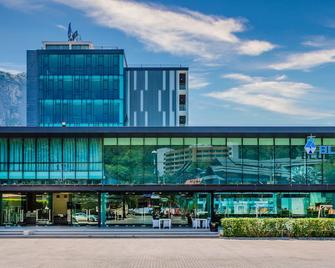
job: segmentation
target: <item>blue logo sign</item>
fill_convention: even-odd
[[[314,143],[314,138],[312,136],[308,136],[310,137],[307,137],[307,142],[304,148],[307,154],[313,154],[315,152],[316,148],[315,141]]]

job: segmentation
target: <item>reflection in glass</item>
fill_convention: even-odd
[[[328,217],[335,218],[335,212],[334,208],[335,204],[335,193],[323,193],[319,192],[311,193],[262,193],[256,192],[254,193],[214,193],[214,211],[217,217],[275,217]]]
[[[121,194],[123,195],[108,194],[105,205],[106,209],[106,225],[124,225],[128,226],[139,225],[152,225],[154,220],[165,219],[171,219],[171,223],[176,226],[191,226],[192,222],[192,218],[205,218],[209,217],[210,203],[209,194],[174,193],[150,193],[146,194]]]

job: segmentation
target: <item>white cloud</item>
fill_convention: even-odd
[[[323,35],[315,35],[313,36],[307,36],[303,42],[302,41],[302,45],[309,47],[318,48],[329,48],[334,47],[335,43],[335,40],[327,37]]]
[[[210,85],[210,82],[205,78],[203,74],[197,73],[193,73],[189,75],[189,86],[190,90],[197,89],[201,89],[206,87]]]
[[[226,74],[222,75],[222,78],[225,78],[239,81],[244,82],[251,82],[255,80],[255,77],[252,77],[244,74],[236,73],[229,73],[231,74]]]
[[[253,41],[248,41],[242,42],[240,46],[237,49],[240,55],[241,54],[253,56],[257,56],[263,53],[271,50],[275,48],[276,46],[267,41],[251,40]]]
[[[293,69],[298,70],[307,70],[324,64],[331,63],[335,62],[335,49],[321,49],[323,50],[318,50],[302,53],[298,53],[290,55],[283,61],[278,63],[270,64],[268,67],[272,69],[279,70]]]
[[[244,22],[240,19],[206,15],[186,9],[172,9],[164,6],[146,2],[147,3],[127,0],[97,0],[93,1],[89,0],[53,0],[57,2],[81,10],[98,23],[104,26],[120,30],[138,39],[150,49],[156,51],[162,51],[177,55],[187,55],[211,61],[215,60],[226,53],[232,53],[235,51],[240,54],[255,56],[273,49],[275,46],[268,42],[259,40],[243,40],[238,37],[237,33],[245,31],[245,27]]]
[[[56,27],[62,30],[67,31],[68,30],[66,26],[59,24],[57,24]]]
[[[4,6],[9,8],[16,9],[26,12],[29,11],[34,11],[43,8],[45,3],[45,0],[1,0],[0,3],[0,5],[4,5]]]
[[[240,74],[228,74],[223,77],[237,80],[241,83],[237,86],[221,91],[211,92],[205,95],[213,98],[231,102],[241,105],[246,105],[256,107],[267,111],[294,116],[307,116],[311,118],[318,118],[332,116],[333,114],[316,110],[318,109],[313,110],[310,106],[309,100],[313,99],[313,95],[317,95],[317,90],[311,85],[306,83],[287,81],[282,81],[287,77],[279,77],[282,79],[267,79],[263,77],[253,77]]]
[[[288,79],[287,78],[287,76],[285,75],[280,75],[276,77],[275,76],[275,80],[280,81]]]

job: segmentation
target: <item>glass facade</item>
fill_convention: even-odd
[[[192,219],[198,218],[211,220],[212,217],[217,219],[225,217],[326,217],[335,218],[335,194],[322,192],[305,193],[301,192],[279,192],[275,193],[267,192],[213,192],[213,201],[210,193],[192,193],[188,192],[178,193],[174,192],[168,193],[125,193],[121,194],[101,193],[101,197],[96,193],[49,193],[39,194],[29,193],[25,194],[13,193],[5,193],[0,196],[0,225],[47,225],[51,224],[64,225],[85,225],[128,226],[152,226],[154,220],[169,219],[174,227],[192,227]]]
[[[335,159],[332,154],[320,154],[318,146],[315,154],[309,155],[305,152],[304,146],[306,142],[306,138],[242,138],[208,137],[114,137],[107,138],[61,137],[35,138],[28,137],[24,138],[0,138],[0,181],[7,183],[40,183],[55,184],[68,183],[121,185],[180,184],[188,185],[197,184],[277,184],[281,185],[318,184],[335,184],[334,163]],[[335,139],[319,138],[314,140],[317,145],[335,145]]]
[[[144,194],[107,194],[105,205],[105,221],[106,225],[124,225],[128,226],[135,225],[152,225],[152,219],[163,219],[170,218],[173,225],[184,226],[189,226],[192,222],[192,218],[197,217],[208,218],[210,214],[210,204],[209,195],[205,193],[159,193],[148,193]]]
[[[124,67],[124,58],[123,51],[115,50],[96,50],[92,49],[82,50],[41,50],[37,55],[38,59],[37,61],[38,69],[37,75],[38,99],[38,117],[39,126],[47,127],[62,126],[63,122],[67,126],[123,126],[124,122],[124,77],[123,73]]]
[[[100,183],[103,176],[102,147],[102,140],[98,138],[58,138],[11,138],[10,139],[0,138],[0,181],[3,183],[42,184],[46,183],[50,184],[73,183]]]
[[[335,206],[335,193],[323,193],[319,192],[307,193],[301,193],[297,192],[289,193],[282,192],[278,193],[214,193],[214,212],[219,217],[253,217],[257,216],[270,217],[318,217],[320,212],[322,216],[335,217],[335,210],[331,209]],[[327,210],[321,210],[320,206],[327,206]]]
[[[306,138],[237,138],[215,137],[152,137],[148,138],[141,137],[104,138],[104,167],[106,184],[284,184],[313,184],[334,183],[334,177],[332,173],[335,158],[331,155],[321,155],[318,150],[310,156],[306,153],[304,147],[306,142]],[[315,140],[316,145],[335,145],[335,139],[323,139],[319,138]]]
[[[314,139],[316,149],[313,154],[307,154],[305,149],[306,137],[288,137],[284,138],[256,137],[199,136],[183,135],[138,136],[132,135],[105,133],[72,134],[65,129],[64,133],[14,134],[0,137],[0,185],[5,188],[25,185],[29,192],[22,192],[19,186],[17,192],[11,190],[0,193],[0,224],[38,224],[130,226],[142,225],[147,226],[159,219],[170,219],[173,226],[192,226],[195,218],[248,217],[334,217],[335,193],[331,190],[335,182],[334,175],[335,171],[334,157],[335,139],[320,137]],[[53,192],[58,187],[73,189],[67,193]],[[34,193],[34,188],[42,185],[46,192]],[[251,188],[257,185],[258,192]],[[75,190],[80,186],[84,190]],[[322,150],[331,152],[326,154]]]

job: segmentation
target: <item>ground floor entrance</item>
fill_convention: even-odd
[[[181,227],[192,226],[192,218],[210,218],[211,210],[211,197],[210,193],[124,193],[120,194],[100,193],[74,193],[60,192],[58,193],[45,193],[41,194],[29,193],[5,193],[1,195],[0,209],[1,219],[0,223],[3,225],[83,225],[116,226],[134,227],[137,226],[152,226],[153,220],[166,219],[170,219],[172,225]]]
[[[166,219],[170,219],[173,226],[191,226],[193,217],[210,218],[211,204],[210,194],[206,193],[154,193],[130,194],[126,193],[126,194],[117,195],[113,194],[103,194],[102,199],[102,215],[106,218],[101,220],[107,225],[123,226],[144,225],[152,225],[153,220]]]
[[[335,217],[335,192],[329,192],[205,192],[123,192],[119,193],[101,192],[55,192],[37,193],[30,192],[26,193],[0,193],[0,225],[82,225],[116,227],[129,227],[150,226],[154,227],[164,222],[175,227],[194,227],[194,221],[205,223],[218,220],[223,217]]]

